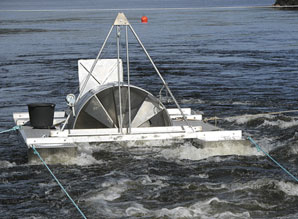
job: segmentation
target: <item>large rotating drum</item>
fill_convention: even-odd
[[[119,128],[122,120],[122,128],[127,128],[129,125],[129,115],[128,86],[122,83],[120,87],[121,91],[121,106],[122,116],[120,116],[119,91],[118,83],[108,83],[110,84],[103,85],[94,90],[89,90],[78,102],[75,107],[75,112],[76,116],[69,121],[70,128],[74,129],[105,128]],[[148,92],[136,86],[130,86],[131,112],[131,128],[140,127],[148,127],[171,126],[171,120],[167,111],[163,104],[158,99]]]

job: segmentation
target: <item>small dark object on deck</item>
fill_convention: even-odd
[[[32,104],[28,104],[28,108],[30,120],[30,124],[35,128],[42,129],[49,129],[53,125],[53,121],[54,115],[55,104],[51,103],[30,103]]]

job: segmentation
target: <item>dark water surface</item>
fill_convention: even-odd
[[[297,109],[298,79],[298,11],[277,10],[270,8],[217,8],[221,6],[239,6],[270,5],[274,1],[203,1],[150,1],[141,4],[137,1],[30,1],[0,1],[0,131],[14,127],[12,119],[12,112],[27,111],[26,104],[32,102],[54,102],[59,110],[66,109],[65,96],[76,91],[78,84],[76,60],[95,57],[118,11],[114,10],[86,10],[68,11],[65,9],[94,9],[135,8],[124,11],[177,98],[183,107],[190,107],[197,111],[203,111],[205,117],[226,117]],[[298,218],[298,185],[271,162],[256,151],[251,151],[251,156],[210,156],[213,152],[195,148],[190,141],[182,144],[173,145],[172,149],[161,150],[153,153],[150,148],[142,153],[138,151],[128,151],[117,145],[111,145],[113,150],[104,150],[94,146],[80,148],[80,156],[63,165],[51,165],[52,169],[88,218]],[[79,214],[46,170],[41,164],[27,164],[26,149],[16,133],[0,135],[0,218],[81,218]],[[241,129],[246,136],[251,136],[267,151],[284,165],[294,175],[298,176],[298,133],[298,114],[292,114],[230,118],[219,121],[219,126],[229,129]],[[133,84],[144,88],[157,95],[162,85],[147,60],[131,36],[130,52]],[[103,57],[110,58],[115,54],[115,42],[111,40]],[[193,7],[197,9],[153,10],[138,10],[138,8],[166,8]],[[148,15],[149,23],[144,25],[139,22],[142,15]],[[16,11],[16,9],[32,10],[36,11]]]

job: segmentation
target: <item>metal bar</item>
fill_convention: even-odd
[[[128,132],[130,135],[131,131],[131,101],[130,84],[130,69],[129,60],[128,43],[128,29],[126,25],[126,49],[127,65],[127,75],[128,91],[128,104],[129,116],[128,121],[129,119],[128,124]]]
[[[116,34],[117,38],[117,62],[118,78],[118,84],[119,100],[119,120],[120,118],[119,125],[119,133],[122,133],[122,102],[121,92],[120,79],[120,27],[121,26],[117,25],[117,30]]]
[[[175,103],[180,112],[183,117],[184,120],[188,126],[192,128],[193,132],[194,131],[192,127],[187,120],[187,119],[180,106],[176,100],[168,86],[158,69],[145,48],[138,36],[130,24],[129,25],[129,26],[131,30],[138,42],[141,46],[146,55],[150,61],[154,68],[161,80],[165,87],[168,91],[171,97]]]
[[[173,133],[147,133],[127,135],[120,134],[112,135],[107,134],[107,135],[78,136],[64,137],[53,137],[27,138],[26,143],[28,146],[33,145],[36,147],[43,147],[43,145],[47,145],[52,148],[54,146],[50,144],[69,144],[87,142],[117,142],[130,141],[134,141],[163,140],[161,139],[175,140],[185,138],[197,139],[205,141],[217,141],[238,140],[242,140],[242,134],[241,130],[233,131],[219,131],[197,132],[192,132],[190,128],[189,128],[191,132],[180,132],[182,133],[177,132]],[[155,146],[159,146],[159,144],[154,144]],[[64,146],[57,146],[58,148]]]
[[[87,72],[99,85],[101,84],[94,76],[81,62],[80,64]]]
[[[61,131],[65,131],[64,130],[69,120],[72,113],[71,111],[70,113],[66,119],[62,127]]]
[[[105,142],[117,142],[136,141],[140,141],[163,140],[167,140],[190,139],[197,139],[198,132],[192,132],[188,133],[184,132],[180,132],[182,133],[169,133],[147,134],[125,135],[119,133],[118,135],[108,136],[89,136],[67,137],[54,137],[48,138],[48,137],[36,139],[35,138],[29,139],[27,140],[27,144],[30,145],[36,145],[36,148],[42,148],[44,144],[45,146],[43,147],[54,147],[50,144],[68,144],[92,142],[96,142],[100,143]],[[161,146],[158,144],[152,144],[155,146]],[[60,148],[64,146],[62,146],[57,146],[57,148]]]
[[[90,76],[92,73],[96,65],[106,43],[113,29],[114,25],[112,25],[106,38],[96,58],[90,70],[90,75],[89,73],[83,84],[82,89],[80,92],[76,102],[79,100],[83,92],[84,91],[88,81],[89,81]]]
[[[119,135],[118,130],[118,128],[102,128],[98,129],[72,129],[63,131],[59,130],[53,130],[46,134],[45,135],[52,137],[61,137],[82,136],[108,136]],[[187,126],[164,126],[162,127],[149,127],[139,128],[141,127],[133,128],[131,130],[131,134],[150,134],[169,133],[175,133],[180,132],[178,133],[184,132],[184,129],[189,129],[189,127]],[[194,126],[193,128],[198,132],[202,132],[202,126]],[[28,128],[26,131],[29,133],[33,130]],[[39,138],[43,138],[41,134]]]
[[[116,129],[117,127],[117,126],[114,122],[105,108],[101,102],[98,98],[97,95],[94,95],[95,99],[97,100],[99,104],[102,108],[106,114],[106,115],[108,119],[113,125]]]

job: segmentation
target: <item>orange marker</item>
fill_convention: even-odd
[[[143,23],[147,23],[148,21],[148,17],[146,16],[142,16],[141,19],[142,24]]]

